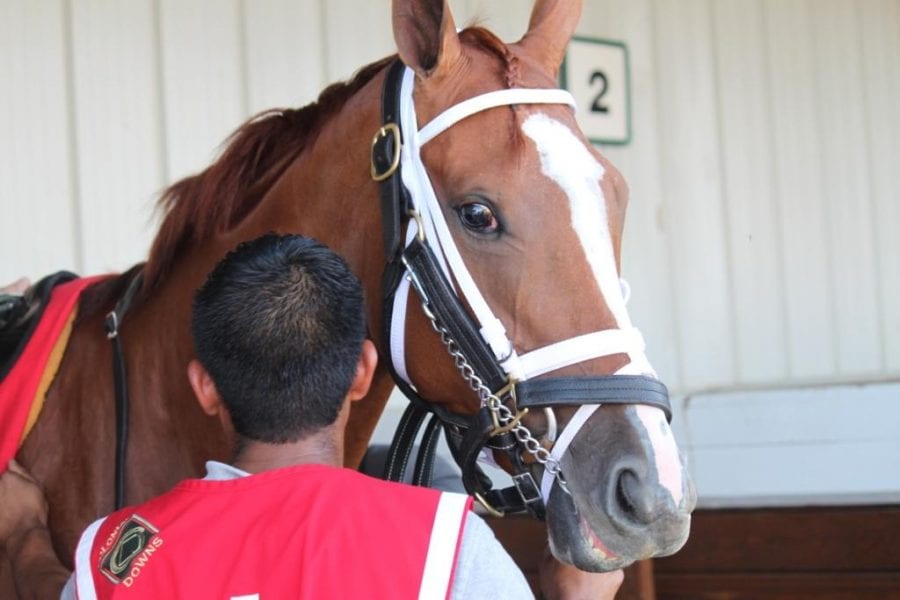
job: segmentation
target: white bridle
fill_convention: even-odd
[[[575,100],[568,91],[560,89],[506,89],[485,93],[459,103],[446,110],[419,130],[413,98],[415,74],[407,67],[402,84],[399,122],[404,137],[400,155],[402,181],[408,190],[413,209],[421,219],[411,219],[406,233],[406,246],[418,236],[420,222],[425,238],[435,242],[435,254],[447,280],[456,282],[463,297],[471,308],[483,338],[508,376],[516,381],[523,381],[580,362],[616,354],[627,354],[631,361],[616,374],[655,374],[644,353],[644,341],[639,331],[628,323],[621,324],[623,328],[597,331],[569,338],[520,355],[509,338],[501,321],[496,317],[480,291],[461,256],[448,227],[421,156],[422,147],[454,124],[472,115],[494,107],[524,104],[562,104],[576,108]],[[414,387],[407,372],[405,357],[405,324],[410,283],[409,278],[404,278],[395,293],[391,319],[391,359],[397,375]],[[591,404],[579,407],[554,444],[550,455],[559,461],[574,437],[599,405]],[[548,502],[554,477],[545,469],[541,485],[543,501]],[[627,285],[622,281],[622,294],[627,297]]]

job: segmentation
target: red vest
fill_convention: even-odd
[[[325,600],[350,598],[361,599],[448,598],[465,516],[471,505],[470,497],[381,481],[350,470],[318,465],[300,465],[227,481],[186,480],[167,493],[140,506],[123,509],[91,525],[84,531],[75,554],[78,599],[111,598],[166,598],[264,600],[288,598]]]

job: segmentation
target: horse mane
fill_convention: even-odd
[[[348,81],[335,83],[325,88],[314,102],[298,109],[271,109],[252,117],[230,135],[219,158],[200,173],[184,178],[167,188],[158,200],[158,208],[165,216],[152,244],[148,260],[143,266],[144,278],[140,298],[145,297],[163,281],[182,252],[192,243],[202,242],[219,232],[227,231],[237,225],[255,208],[300,152],[312,142],[323,126],[349,99],[397,57],[392,55],[363,67]],[[460,32],[461,40],[496,56],[505,68],[507,85],[513,87],[518,77],[517,59],[504,43],[491,32],[481,27],[470,27]],[[104,281],[92,287],[83,297],[79,319],[88,318],[109,307],[122,294],[134,269],[120,277]]]
[[[276,109],[264,111],[243,124],[228,138],[224,152],[216,161],[200,173],[180,180],[164,191],[158,203],[165,217],[151,248],[149,258],[144,268],[145,292],[151,290],[166,276],[175,260],[190,242],[200,242],[219,232],[229,230],[238,224],[254,209],[299,153],[313,141],[324,123],[395,57],[388,57],[360,69],[350,81],[330,85],[321,92],[316,101],[298,109]]]

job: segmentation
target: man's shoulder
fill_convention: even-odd
[[[524,576],[509,554],[498,541],[492,529],[480,516],[470,511],[467,515],[455,571],[452,589],[451,600],[459,600],[476,597],[491,597],[497,600],[533,598],[531,590]]]

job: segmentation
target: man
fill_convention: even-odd
[[[204,412],[218,417],[233,439],[232,465],[209,461],[205,479],[184,481],[165,494],[139,506],[123,509],[87,527],[78,545],[72,578],[54,555],[46,527],[47,506],[39,487],[15,462],[0,480],[0,539],[12,563],[19,592],[42,598],[62,597],[95,598],[230,598],[243,600],[277,598],[446,598],[478,598],[531,598],[527,582],[484,522],[470,511],[471,501],[467,496],[385,482],[343,468],[343,436],[351,403],[366,396],[378,360],[372,341],[367,341],[362,292],[358,281],[341,258],[308,237],[268,235],[238,247],[217,265],[194,299],[192,326],[197,358],[188,365],[189,382]]]

